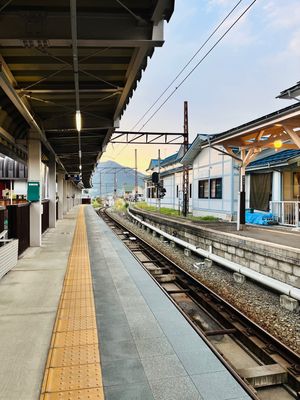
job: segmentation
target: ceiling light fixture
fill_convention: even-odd
[[[280,140],[275,140],[273,144],[275,149],[277,150],[281,148],[283,144],[281,140],[279,139]]]
[[[76,128],[78,132],[80,132],[82,127],[82,119],[80,110],[77,110],[76,113]]]

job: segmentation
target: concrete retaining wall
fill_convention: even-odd
[[[196,226],[189,226],[179,220],[174,221],[164,217],[151,214],[138,210],[132,210],[132,212],[141,217],[147,222],[163,230],[168,233],[186,241],[203,249],[209,251],[211,247],[213,253],[219,256],[229,260],[273,278],[291,285],[300,289],[300,250],[276,244],[264,242],[256,239],[242,237],[231,233],[220,233],[206,227]]]

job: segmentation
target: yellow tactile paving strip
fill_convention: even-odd
[[[104,400],[104,396],[101,371],[96,320],[87,238],[84,214],[84,206],[81,206],[78,216],[66,274],[47,360],[41,393],[40,400]]]

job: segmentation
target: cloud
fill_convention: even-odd
[[[257,33],[253,25],[251,14],[252,9],[244,15],[242,17],[231,30],[228,35],[224,42],[232,47],[236,47],[236,48],[250,45],[257,40]],[[237,1],[235,0],[209,0],[207,7],[208,12],[213,13],[218,16],[218,21],[225,17],[228,12],[236,5]],[[245,2],[245,4],[241,3],[231,16],[226,20],[222,27],[220,31],[220,35],[223,34],[245,9],[251,2]]]
[[[216,6],[230,6],[228,5],[235,6],[233,5],[237,2],[234,0],[209,0],[208,5],[209,8],[212,8]]]
[[[289,57],[290,56],[295,56],[300,57],[300,30],[294,33],[288,45],[287,52]]]
[[[257,40],[257,34],[255,34],[250,21],[246,13],[236,24],[231,30],[228,34],[227,42],[230,46],[237,47],[246,46],[251,44]],[[230,27],[237,17],[237,14],[232,16],[224,23],[222,33],[226,31]],[[222,0],[217,0],[220,1]]]
[[[289,29],[294,28],[299,26],[300,15],[300,11],[299,0],[288,0],[290,1],[282,0],[278,0],[274,1],[272,0],[267,3],[263,8],[265,16],[266,21],[269,26],[270,27],[277,30],[284,29]]]

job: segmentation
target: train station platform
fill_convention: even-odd
[[[18,263],[17,267],[7,274],[0,282],[0,359],[5,361],[0,363],[0,400],[14,399],[29,400],[39,398],[43,400],[61,399],[154,400],[245,400],[250,398],[239,385],[142,267],[110,229],[97,215],[91,206],[76,208],[54,229],[47,232],[43,239],[43,246],[39,249],[30,249]]]

